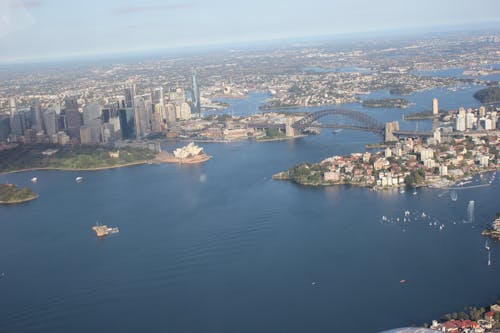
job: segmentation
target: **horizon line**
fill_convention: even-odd
[[[139,55],[144,55],[164,52],[165,55],[190,51],[206,51],[220,49],[226,49],[231,47],[256,46],[260,44],[302,42],[310,41],[316,39],[328,39],[332,40],[353,37],[360,41],[364,37],[399,37],[433,33],[443,34],[444,33],[457,33],[464,32],[471,33],[478,32],[493,28],[490,32],[500,31],[500,27],[492,24],[500,22],[500,20],[493,20],[454,24],[446,24],[434,26],[414,27],[409,27],[402,29],[387,29],[320,34],[281,37],[266,39],[254,39],[238,41],[230,41],[217,43],[199,44],[196,43],[173,46],[157,47],[148,47],[137,49],[126,49],[87,53],[82,52],[64,55],[52,55],[33,58],[19,57],[15,59],[10,58],[4,60],[0,59],[0,66],[16,65],[23,64],[47,64],[60,61],[67,62],[78,60],[85,58],[89,60],[98,60],[97,58],[109,59],[114,57],[118,58]],[[473,25],[472,29],[469,25]]]

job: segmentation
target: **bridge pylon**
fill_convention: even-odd
[[[384,138],[385,142],[398,141],[398,137],[397,137],[392,133],[395,131],[399,131],[399,122],[397,121],[393,121],[391,122],[387,122],[385,125],[385,134]]]
[[[295,118],[293,117],[287,117],[285,123],[285,135],[288,137],[294,137],[295,135],[295,130],[293,126],[295,122]]]

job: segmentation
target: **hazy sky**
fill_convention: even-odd
[[[28,58],[60,57],[83,54],[91,54],[215,44],[294,37],[388,30],[415,29],[443,25],[468,24],[491,21],[500,22],[500,0],[494,0],[343,0],[252,0],[248,1],[228,0],[146,0],[142,1],[122,0],[0,0],[0,61]]]

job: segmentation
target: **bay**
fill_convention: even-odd
[[[422,323],[470,305],[482,305],[494,302],[498,296],[500,245],[491,241],[492,265],[488,267],[481,230],[497,213],[500,188],[498,177],[489,187],[458,191],[458,201],[452,201],[446,192],[420,188],[416,195],[394,191],[377,192],[348,186],[312,188],[271,180],[272,175],[304,160],[317,161],[332,155],[363,151],[365,144],[381,140],[376,134],[344,130],[335,136],[327,130],[317,136],[282,142],[240,142],[225,144],[207,143],[202,146],[214,158],[203,165],[147,165],[93,172],[34,171],[0,176],[0,180],[31,187],[40,194],[40,199],[21,205],[0,207],[0,282],[0,332],[164,331],[169,332],[321,332],[328,331],[375,332],[396,327]],[[415,109],[427,107],[435,95],[445,106],[455,104],[477,105],[467,89],[448,96],[448,90],[440,89],[411,96]],[[120,233],[98,240],[90,228],[98,221],[121,228]],[[406,110],[365,110],[352,106],[383,121],[400,118]],[[475,223],[465,225],[469,200],[475,200]],[[164,142],[163,148],[169,151],[183,143]],[[410,211],[411,222],[402,222],[406,210]],[[75,176],[83,176],[83,182],[75,183]],[[40,180],[32,185],[29,179],[35,176]],[[392,222],[382,222],[382,216],[388,216]],[[445,225],[441,232],[434,222]],[[256,112],[252,106],[243,112]],[[259,101],[266,96],[257,94]]]

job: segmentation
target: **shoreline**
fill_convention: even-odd
[[[3,172],[0,172],[0,175],[3,175],[23,172],[34,171],[46,170],[65,171],[98,171],[112,169],[122,168],[137,165],[141,165],[150,163],[155,160],[146,160],[144,161],[134,162],[123,164],[118,165],[108,166],[89,168],[72,168],[50,167],[40,167],[28,168]]]
[[[0,204],[7,205],[12,205],[24,203],[37,199],[40,195],[36,193],[35,194],[34,196],[29,198],[16,200],[4,201],[0,201]]]
[[[368,184],[340,182],[330,183],[326,182],[312,183],[304,183],[298,182],[288,176],[281,175],[288,171],[283,171],[275,174],[271,177],[273,180],[284,181],[289,181],[296,184],[303,186],[319,187],[348,185],[352,186],[361,187],[367,188],[374,191],[397,190],[401,188],[405,188],[407,187],[415,189],[421,187],[430,189],[441,190],[465,190],[469,188],[486,187],[491,185],[488,183],[461,187],[457,187],[456,184],[466,179],[467,177],[460,178],[453,181],[453,184],[445,187],[433,186],[433,183],[419,184],[413,186],[409,186],[405,184],[400,184],[393,186],[381,186]],[[481,170],[469,176],[469,177],[473,177],[485,173],[494,172],[498,171],[498,168],[492,168],[494,169]]]
[[[298,139],[303,138],[309,136],[304,134],[305,135],[298,135],[290,137],[283,137],[264,139],[255,139],[256,142],[265,142],[282,141],[296,139]]]

